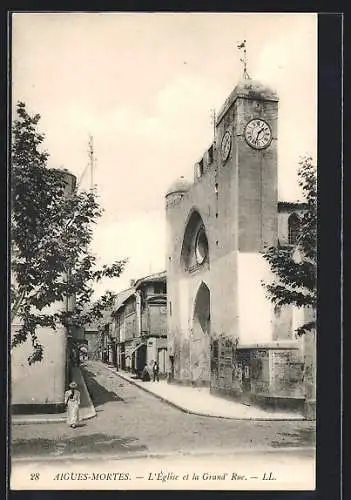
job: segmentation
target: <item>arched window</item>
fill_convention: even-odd
[[[294,213],[289,216],[288,221],[288,241],[289,245],[295,245],[299,236],[300,228],[300,220],[298,216]]]
[[[195,243],[195,252],[196,262],[200,265],[204,262],[208,255],[208,242],[205,230],[203,226],[201,226],[197,233]]]
[[[209,265],[209,245],[205,227],[202,219],[199,213],[195,209],[191,214],[185,229],[181,253],[181,261],[186,271],[191,272],[203,265]]]

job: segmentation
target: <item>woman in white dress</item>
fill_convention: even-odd
[[[79,420],[80,393],[77,385],[74,381],[69,384],[69,389],[65,393],[65,404],[67,407],[67,424],[73,428],[77,427]]]

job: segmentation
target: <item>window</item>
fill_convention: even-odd
[[[197,263],[200,265],[204,262],[208,254],[208,242],[207,237],[205,231],[203,227],[200,227],[200,228],[196,237],[195,246],[195,255]]]
[[[201,217],[197,211],[193,211],[188,221],[184,234],[181,253],[181,261],[184,266],[184,270],[188,272],[192,272],[198,269],[200,265],[205,263],[209,266],[209,256],[208,241],[206,235],[206,231]]]
[[[211,145],[211,146],[208,150],[208,162],[210,165],[213,161],[213,145]]]
[[[154,285],[154,293],[157,294],[167,294],[166,283],[158,283]]]
[[[200,178],[203,175],[204,171],[203,159],[202,159],[196,164],[195,169],[195,174],[196,178]]]
[[[203,160],[202,158],[199,162],[199,167],[200,175],[203,175],[204,171],[204,165]]]
[[[125,315],[128,315],[136,311],[136,305],[135,300],[132,301],[126,304],[125,309]]]
[[[297,242],[299,234],[300,228],[300,220],[298,216],[294,213],[289,216],[288,221],[288,241],[289,245],[295,245]]]
[[[213,358],[218,359],[218,340],[213,340],[212,345],[212,352]]]

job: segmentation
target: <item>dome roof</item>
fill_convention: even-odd
[[[168,189],[166,193],[166,196],[177,193],[184,193],[188,191],[192,185],[192,184],[183,177],[180,177],[180,178],[174,181]]]
[[[233,92],[237,95],[241,95],[254,97],[256,95],[266,98],[275,99],[273,100],[278,100],[278,96],[276,91],[270,87],[261,82],[257,80],[253,80],[249,78],[241,78],[235,88]]]

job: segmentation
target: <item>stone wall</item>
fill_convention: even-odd
[[[218,392],[230,396],[238,396],[242,391],[241,374],[238,369],[239,367],[237,359],[237,341],[224,336],[220,336],[216,339],[212,340],[211,347],[211,392]]]
[[[44,411],[49,412],[64,411],[63,403],[66,380],[66,350],[67,340],[65,328],[58,327],[56,331],[48,328],[38,328],[37,332],[38,340],[42,344],[44,349],[43,358],[42,362],[37,362],[29,366],[27,359],[32,352],[32,345],[29,338],[24,344],[12,349],[11,356],[11,404],[14,411],[27,412],[27,411],[32,413]],[[14,331],[19,327],[13,326]]]
[[[284,348],[256,347],[241,349],[235,340],[222,336],[217,339],[213,340],[211,346],[211,392],[219,393],[245,401],[254,401],[261,404],[272,404],[276,406],[285,406],[296,409],[301,407],[301,402],[304,397],[303,381],[304,373],[304,365],[301,350],[297,348]]]

